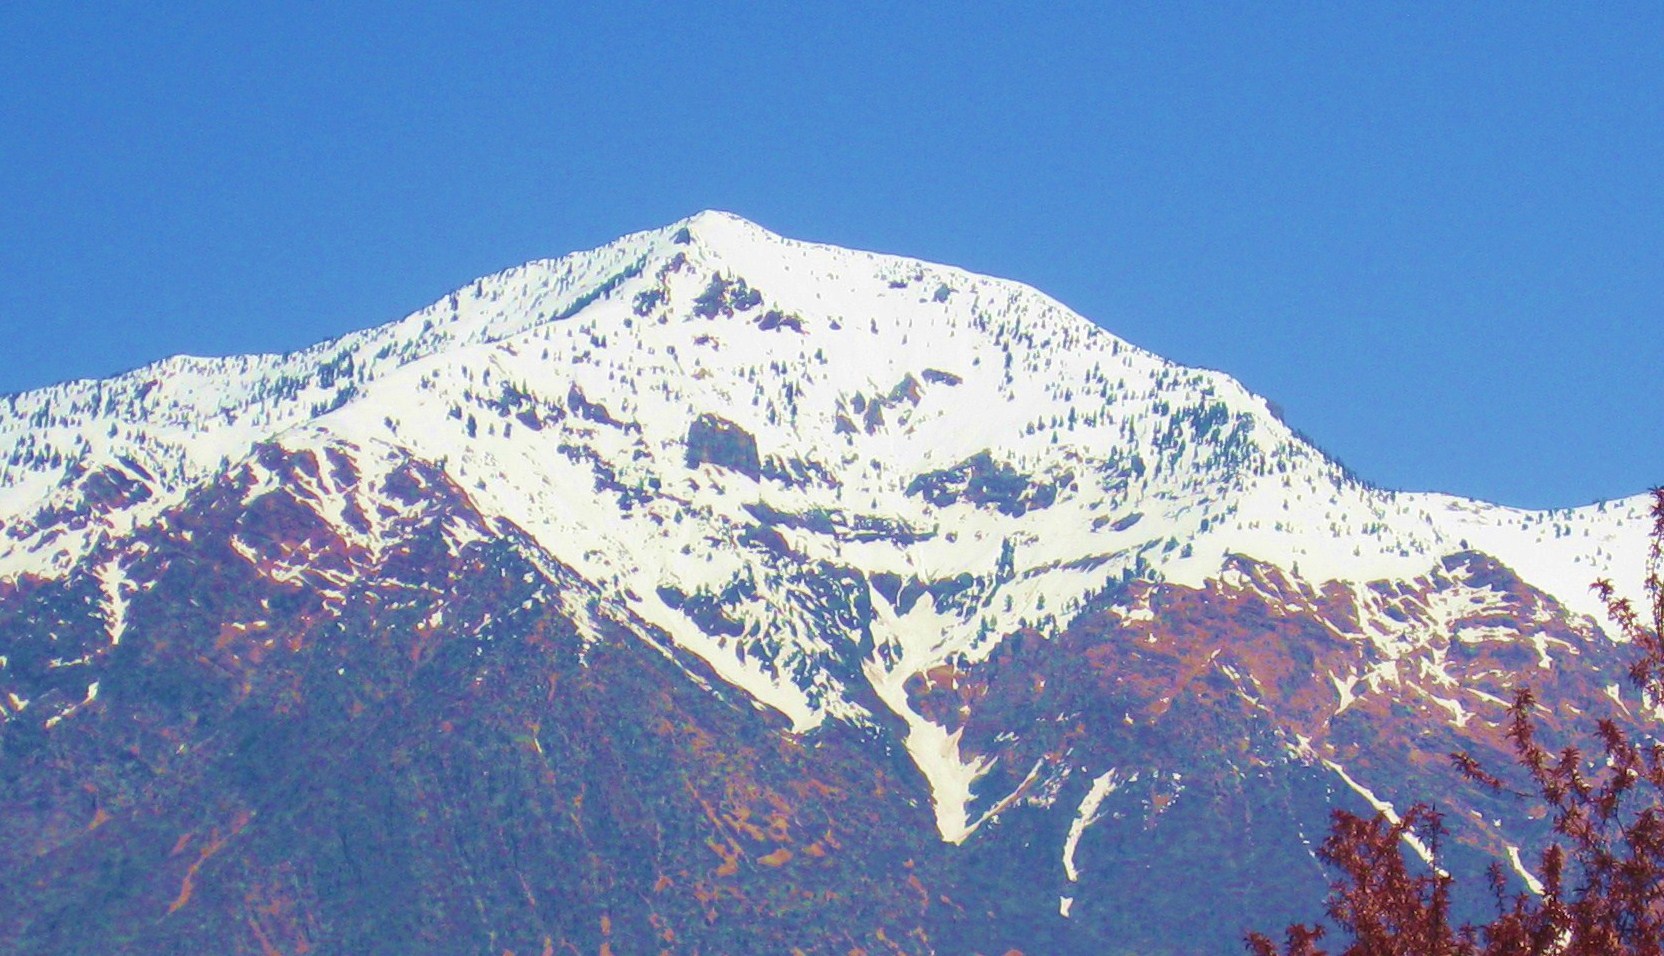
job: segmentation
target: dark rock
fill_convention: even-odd
[[[950,386],[956,386],[962,383],[962,378],[955,374],[935,369],[925,369],[921,374],[925,382],[944,384]]]
[[[607,408],[597,403],[590,402],[578,386],[572,385],[567,396],[568,408],[575,414],[590,421],[615,427],[625,427],[623,423],[614,418]]]
[[[711,414],[702,414],[690,425],[687,435],[686,465],[689,469],[705,463],[735,471],[757,480],[761,479],[761,464],[755,437],[736,424]]]
[[[1056,487],[1019,472],[1004,462],[998,462],[985,450],[951,468],[917,475],[909,484],[905,494],[918,496],[936,507],[947,507],[962,500],[1012,516],[1019,516],[1032,509],[1050,506],[1056,499]]]
[[[788,329],[800,333],[805,332],[802,318],[794,313],[784,313],[778,310],[769,310],[760,317],[757,321],[758,328],[763,331],[784,330]]]

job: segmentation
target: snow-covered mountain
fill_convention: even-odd
[[[1227,374],[1173,364],[1121,340],[1031,288],[940,265],[783,239],[732,215],[710,212],[597,249],[488,276],[403,320],[286,355],[170,359],[108,380],[75,382],[0,399],[0,764],[43,794],[17,865],[54,876],[92,840],[61,794],[91,787],[94,823],[171,813],[172,801],[131,782],[102,790],[101,762],[81,745],[141,711],[176,753],[157,776],[208,773],[196,750],[238,752],[202,715],[304,711],[318,691],[299,660],[377,647],[417,668],[365,694],[397,698],[440,646],[536,645],[545,620],[570,631],[571,680],[595,681],[594,657],[644,652],[677,675],[654,692],[722,702],[794,755],[739,774],[768,780],[793,761],[882,766],[900,790],[863,838],[901,828],[941,899],[1022,896],[969,887],[956,860],[1000,858],[1038,868],[1048,928],[1028,903],[1000,915],[870,913],[850,939],[903,951],[969,952],[999,932],[1055,934],[1050,948],[1235,938],[1232,909],[1204,930],[1170,906],[1170,932],[1142,938],[1123,900],[1156,846],[1179,862],[1171,832],[1234,880],[1284,885],[1283,900],[1323,883],[1308,854],[1330,803],[1449,799],[1466,811],[1457,838],[1474,852],[1511,860],[1540,833],[1446,768],[1449,749],[1499,753],[1501,711],[1515,684],[1530,681],[1569,723],[1601,710],[1643,721],[1588,584],[1639,581],[1646,547],[1643,497],[1547,513],[1371,487],[1309,444]],[[725,804],[705,812],[726,880],[795,884],[787,860],[820,861],[800,838],[769,843]],[[516,557],[515,606],[477,606],[455,581],[504,548]],[[183,667],[216,689],[170,710],[139,692],[158,672]],[[701,922],[665,926],[690,952],[711,947],[722,891],[707,880]],[[319,888],[291,872],[312,937],[289,925],[259,932],[342,944],[307,907]],[[260,802],[243,794],[205,843],[243,840]],[[541,756],[556,679],[545,702],[509,707]],[[656,744],[698,764],[709,748],[664,730]],[[1245,851],[1219,822],[1260,813]],[[589,938],[546,922],[540,936],[552,946]],[[165,912],[185,910],[205,855]],[[199,904],[242,926],[235,901]],[[15,939],[60,939],[25,919]],[[599,707],[643,707],[614,688]],[[904,804],[934,823],[921,840]]]

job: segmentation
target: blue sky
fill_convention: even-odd
[[[1445,490],[1524,506],[1561,506],[1639,492],[1664,478],[1664,4],[1068,4],[720,3],[679,4],[53,3],[12,0],[0,14],[0,393],[123,370],[169,354],[282,350],[398,317],[485,272],[595,244],[711,207],[731,210],[787,235],[932,259],[1031,282],[1129,340],[1176,360],[1224,369],[1285,408],[1288,419],[1364,476],[1391,487]]]

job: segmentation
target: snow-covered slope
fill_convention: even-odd
[[[663,636],[802,733],[831,720],[906,727],[902,743],[931,786],[940,836],[958,842],[1001,811],[1000,794],[977,804],[976,787],[996,758],[964,748],[960,731],[921,712],[908,683],[940,668],[971,669],[1019,631],[1055,634],[1111,589],[1141,578],[1181,587],[1249,586],[1241,559],[1276,568],[1314,593],[1332,584],[1353,595],[1363,621],[1337,636],[1367,649],[1376,671],[1333,677],[1337,715],[1363,690],[1396,680],[1391,664],[1453,634],[1469,603],[1402,620],[1367,584],[1427,577],[1450,555],[1478,551],[1499,561],[1592,632],[1601,611],[1587,589],[1595,578],[1638,581],[1644,548],[1643,498],[1550,512],[1526,512],[1448,496],[1373,489],[1303,441],[1229,375],[1177,365],[1125,342],[1029,287],[940,265],[783,239],[732,215],[710,212],[585,253],[525,265],[479,281],[407,319],[286,355],[170,359],[109,380],[73,382],[0,401],[0,580],[62,576],[98,556],[112,643],[121,632],[124,585],[108,555],[124,537],[225,473],[263,467],[249,455],[263,443],[368,464],[405,455],[436,464],[484,515],[510,523],[594,588],[585,610],[592,639],[620,620]],[[315,489],[318,513],[333,525],[373,540],[378,524],[354,521],[328,487]],[[1157,612],[1131,605],[1117,608],[1129,628]]]

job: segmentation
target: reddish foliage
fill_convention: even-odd
[[[1499,913],[1490,923],[1452,926],[1449,903],[1453,878],[1440,870],[1414,875],[1405,860],[1401,842],[1413,835],[1435,849],[1443,829],[1437,812],[1418,804],[1397,824],[1338,811],[1319,856],[1338,871],[1327,906],[1330,921],[1352,941],[1339,953],[1346,956],[1656,956],[1664,955],[1664,744],[1637,738],[1608,719],[1597,723],[1589,756],[1575,746],[1553,753],[1538,740],[1537,703],[1529,688],[1521,688],[1512,705],[1508,733],[1517,761],[1552,822],[1556,838],[1539,857],[1541,894],[1508,894],[1500,865],[1493,863],[1489,876]],[[1653,490],[1653,526],[1645,582],[1650,614],[1638,611],[1605,581],[1595,583],[1612,621],[1637,654],[1627,674],[1652,707],[1664,706],[1664,487]],[[1257,932],[1246,937],[1249,951],[1259,956],[1324,956],[1321,926],[1289,926],[1283,948]],[[1466,778],[1498,792],[1508,792],[1504,781],[1466,753],[1451,756]]]

